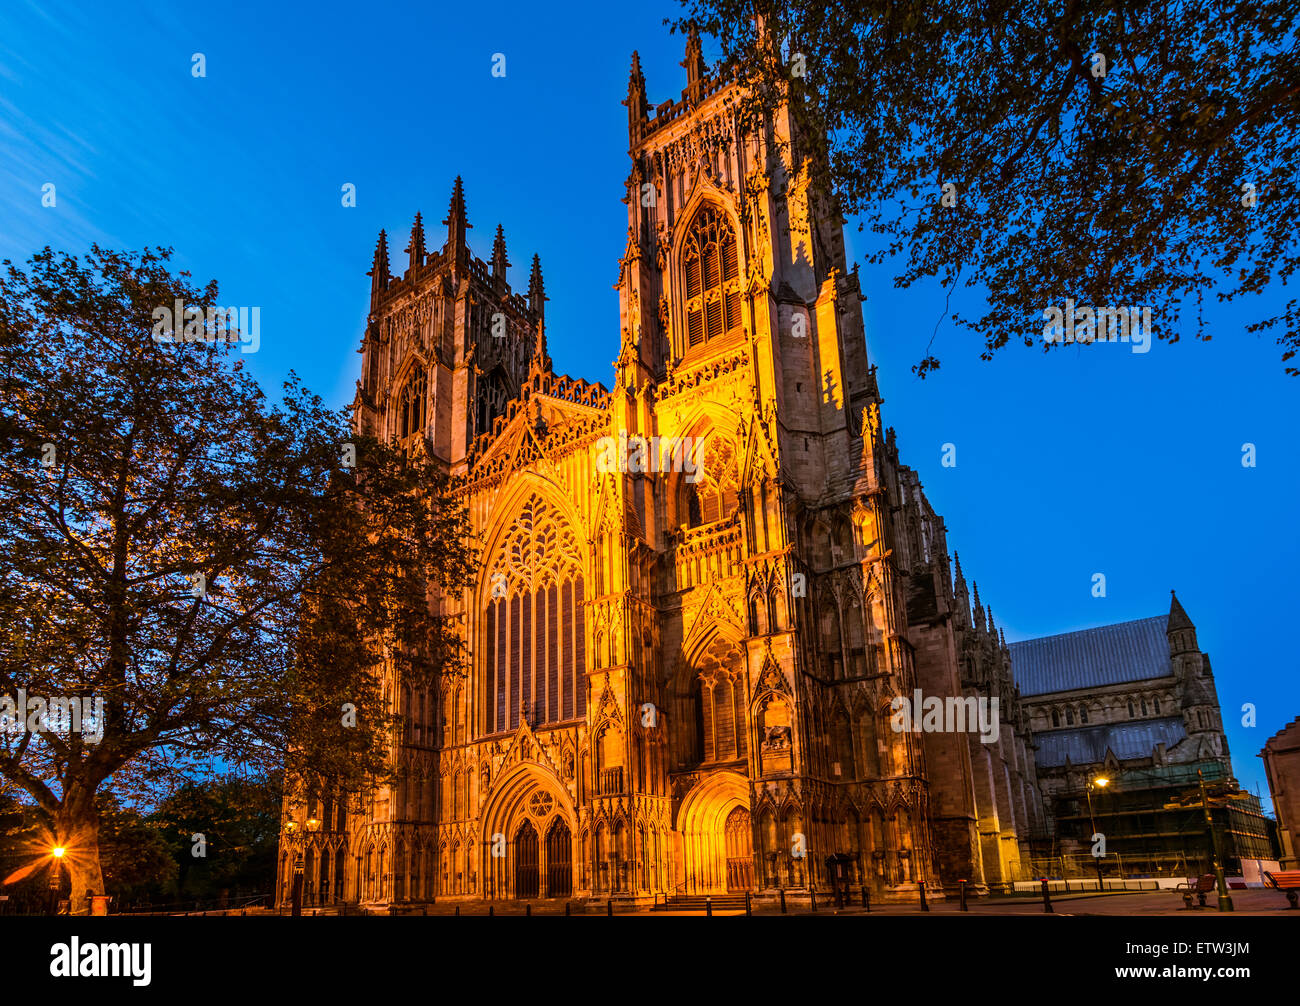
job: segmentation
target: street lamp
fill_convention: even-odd
[[[1086,791],[1090,819],[1091,833],[1090,842],[1095,842],[1097,833],[1091,795],[1093,788],[1103,789],[1109,785],[1110,779],[1104,776],[1099,776],[1087,782]],[[1101,858],[1093,852],[1098,881],[1098,890],[1101,891],[1103,883]]]
[[[1210,832],[1211,841],[1217,885],[1217,907],[1220,912],[1234,912],[1233,902],[1228,892],[1225,878],[1217,833],[1215,830],[1208,802],[1202,769],[1197,768],[1202,806],[1206,825]]]
[[[304,859],[302,854],[298,853],[295,858],[292,894],[292,906],[291,913],[292,917],[300,917],[301,913],[304,872]]]
[[[52,856],[49,880],[49,897],[48,914],[57,915],[58,897],[60,886],[60,865],[67,848],[62,846],[54,846],[51,851]]]
[[[319,832],[322,825],[321,821],[313,817],[306,820],[306,827],[309,834],[313,836]],[[309,887],[308,894],[308,902],[315,904],[317,895],[313,888]],[[307,879],[308,886],[312,884],[312,878]]]

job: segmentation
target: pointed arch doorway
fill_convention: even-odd
[[[569,897],[572,893],[572,838],[570,830],[566,822],[556,816],[546,835],[547,898]]]
[[[536,899],[539,895],[539,873],[538,840],[537,832],[529,821],[524,821],[516,836],[515,847],[515,898],[520,899]]]
[[[750,813],[747,807],[736,806],[727,815],[724,825],[724,837],[726,860],[726,885],[728,892],[739,892],[753,890],[752,826]]]
[[[676,829],[680,835],[682,853],[680,877],[688,894],[722,893],[752,889],[754,875],[749,783],[745,778],[729,770],[709,774],[688,792],[677,814]]]

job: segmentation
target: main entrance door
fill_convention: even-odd
[[[743,807],[735,807],[727,816],[724,827],[727,891],[743,891],[753,889],[753,866],[751,820],[749,810]]]
[[[531,823],[525,821],[516,836],[515,847],[515,897],[519,899],[537,898],[539,894],[539,875],[538,836]]]
[[[546,839],[547,873],[547,896],[552,898],[567,897],[572,894],[572,846],[571,833],[566,823],[557,817],[548,831]]]

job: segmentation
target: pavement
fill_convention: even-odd
[[[1051,900],[1055,916],[1172,916],[1271,915],[1294,916],[1300,921],[1300,910],[1290,910],[1284,894],[1271,889],[1232,890],[1233,913],[1218,912],[1216,894],[1208,895],[1206,908],[1185,909],[1181,894],[1168,890],[1159,891],[1053,894]],[[849,915],[896,916],[913,915],[1002,916],[1045,915],[1041,896],[970,898],[967,912],[963,913],[957,900],[929,900],[930,913],[922,912],[918,905],[874,904],[869,912],[857,904],[839,910],[820,902],[817,912],[790,904],[786,915]],[[564,900],[532,902],[532,914],[539,916],[564,916]],[[616,908],[615,915],[666,916],[705,916],[703,911],[627,911]],[[495,915],[509,917],[526,915],[524,904],[517,902],[495,902],[492,906]],[[459,914],[466,916],[488,916],[487,902],[459,902]],[[441,903],[428,906],[427,915],[431,917],[456,915],[456,903]],[[595,917],[605,915],[604,902],[590,902],[584,912],[574,903],[573,915]],[[781,915],[779,906],[755,903],[752,913],[757,916]],[[339,915],[337,908],[304,909],[304,915]],[[714,916],[744,916],[744,911],[716,910]],[[405,915],[419,917],[426,913],[422,907]],[[347,915],[356,915],[356,908],[349,908]],[[258,915],[278,913],[258,911]]]

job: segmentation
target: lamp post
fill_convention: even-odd
[[[285,822],[283,830],[290,850],[295,850],[294,873],[290,888],[291,916],[300,916],[303,873],[303,857],[295,839],[298,829],[298,823],[292,819]]]
[[[55,846],[51,851],[52,856],[49,883],[49,896],[48,915],[57,915],[57,913],[61,874],[60,873],[61,863],[66,850],[64,846]]]
[[[1220,912],[1230,912],[1234,911],[1233,903],[1227,889],[1217,833],[1214,828],[1213,822],[1208,803],[1202,769],[1197,769],[1203,811],[1207,828],[1210,832],[1213,857],[1213,863],[1217,882],[1218,902],[1217,907]]]
[[[1100,776],[1087,782],[1086,789],[1090,820],[1091,832],[1090,842],[1095,842],[1097,833],[1091,795],[1094,786],[1103,789],[1110,783],[1109,777]],[[1102,889],[1103,880],[1101,858],[1093,852],[1098,881],[1098,891]]]
[[[292,891],[292,906],[291,913],[292,917],[301,917],[304,870],[304,859],[302,854],[298,853],[295,858],[293,886]]]
[[[315,845],[314,837],[321,829],[321,821],[313,817],[306,820],[306,827],[310,837],[308,841]],[[308,890],[308,901],[314,903],[318,892],[315,891],[313,882],[315,878],[307,878]]]

